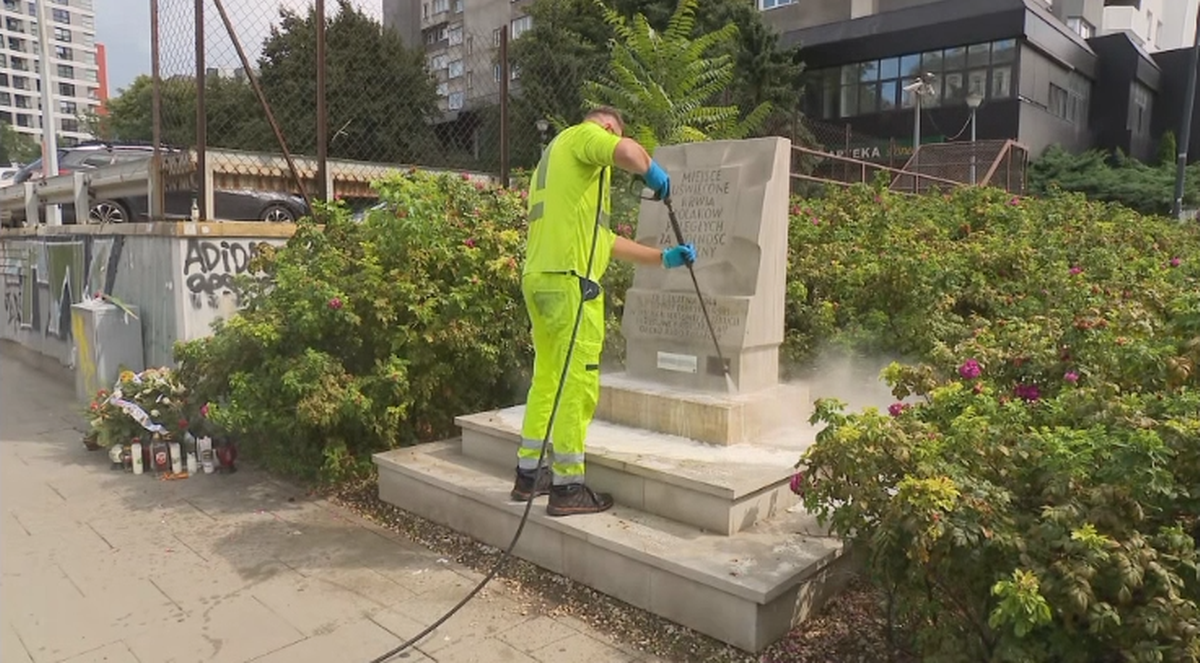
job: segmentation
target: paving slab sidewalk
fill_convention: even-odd
[[[420,631],[465,595],[481,576],[344,510],[248,467],[232,475],[205,475],[172,482],[110,470],[106,451],[89,452],[79,443],[83,419],[72,388],[12,358],[0,356],[0,660],[4,663],[174,663],[209,662],[366,663]],[[640,662],[633,650],[616,646],[578,620],[540,615],[512,591],[496,583],[399,661]]]

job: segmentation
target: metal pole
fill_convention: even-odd
[[[152,165],[155,175],[152,179],[151,197],[149,203],[149,221],[162,221],[164,197],[161,177],[163,172],[161,151],[162,137],[160,34],[159,21],[159,0],[150,0],[152,91],[152,139],[154,143]]]
[[[206,148],[207,144],[206,85],[205,28],[205,15],[204,0],[195,0],[195,61],[197,93],[196,104],[196,135],[197,167],[196,172],[198,199],[197,204],[200,220],[205,221],[209,220],[212,211],[207,209],[208,205]]]
[[[977,108],[971,108],[971,152],[970,175],[970,181],[972,186],[977,185],[977,169],[976,152],[977,128],[976,124]]]
[[[921,138],[921,122],[922,94],[924,82],[923,77],[920,79],[922,86],[914,90],[915,99],[914,116],[914,132],[913,147],[914,151],[912,160],[914,175],[914,193],[919,193],[919,149]]]
[[[279,125],[263,92],[257,75],[252,71],[252,65],[238,36],[222,0],[213,0],[215,6],[249,80],[251,87],[264,111],[268,122],[272,129],[296,186],[299,194],[303,199],[308,210],[313,210],[311,197],[306,189]]]
[[[508,58],[509,28],[507,24],[501,31],[500,37],[499,54],[501,69],[499,112],[500,116],[499,141],[500,175],[502,186],[508,187],[510,183],[509,160],[509,137],[508,133],[509,89],[510,64]]]
[[[316,129],[317,149],[317,190],[321,200],[328,201],[333,193],[328,190],[327,170],[328,166],[328,114],[326,92],[326,21],[325,0],[315,0],[316,30],[316,105],[317,125]]]
[[[1173,211],[1176,219],[1181,219],[1184,193],[1189,144],[1190,143],[1197,83],[1197,76],[1200,71],[1200,11],[1197,11],[1197,26],[1192,55],[1192,61],[1184,103],[1184,107],[1178,144],[1178,158],[1175,189],[1174,207]]]
[[[44,178],[54,177],[59,174],[57,136],[57,121],[52,92],[51,65],[51,55],[47,13],[45,10],[46,0],[36,0],[39,46],[39,79],[41,91],[42,157],[42,173]],[[46,225],[61,226],[61,209],[59,205],[47,204],[44,209]],[[76,211],[77,222],[81,219],[86,220],[89,210]],[[27,223],[34,221],[27,218]]]

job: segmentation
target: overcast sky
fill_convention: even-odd
[[[150,74],[151,64],[149,0],[98,0],[95,4],[97,41],[105,45],[107,51],[110,95],[116,95],[140,74]],[[194,71],[194,26],[192,15],[194,4],[193,0],[160,0],[161,64],[164,75]],[[269,32],[271,24],[277,21],[279,6],[303,8],[311,5],[311,0],[222,0],[251,62],[256,61],[260,44]],[[235,68],[241,64],[212,1],[206,3],[206,58],[208,67]],[[354,4],[376,18],[380,17],[380,0],[355,0]],[[335,6],[334,0],[327,0],[327,7]]]

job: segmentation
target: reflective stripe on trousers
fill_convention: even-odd
[[[589,286],[578,333],[555,421],[547,456],[551,463],[555,485],[583,482],[585,473],[585,437],[599,399],[600,385],[599,361],[604,340],[604,302],[595,283],[568,274],[530,274],[523,277],[522,288],[527,310],[530,319],[535,356],[532,383],[528,395],[522,430],[522,444],[518,451],[518,468],[525,470],[536,470],[542,442],[545,436],[580,302],[584,297],[584,283]]]

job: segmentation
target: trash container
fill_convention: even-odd
[[[120,307],[100,300],[87,300],[81,303],[72,305],[72,331],[74,347],[77,398],[86,404],[100,389],[111,389],[123,369],[141,373],[144,369],[144,356],[140,316],[137,307],[127,306],[128,312]]]

